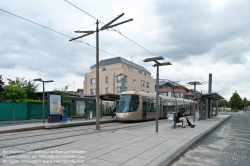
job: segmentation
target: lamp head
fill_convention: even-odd
[[[34,79],[33,81],[42,81],[42,79],[40,78],[36,78],[38,79]]]

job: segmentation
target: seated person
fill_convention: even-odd
[[[185,108],[181,108],[183,111],[183,117],[185,117],[188,124],[187,126],[193,127],[192,128],[196,126],[197,125],[192,125],[188,118],[184,115],[185,111]]]
[[[186,119],[183,115],[184,115],[183,109],[180,108],[178,114],[177,113],[177,118],[179,118],[179,121],[183,122],[182,125],[183,128],[185,128],[187,124],[187,120]]]

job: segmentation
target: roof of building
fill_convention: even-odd
[[[183,86],[179,84],[170,80],[165,79],[167,80],[163,79],[165,80],[161,79],[159,79],[159,86],[161,86],[168,83],[169,84],[173,85],[174,86]],[[156,78],[155,80],[155,86],[156,84]]]
[[[139,65],[125,59],[121,57],[116,57],[114,58],[113,58],[102,60],[99,62],[99,66],[103,66],[119,63],[124,63],[133,67],[139,69],[143,71],[145,71],[149,73],[151,73],[143,67]],[[96,64],[91,67],[91,68],[96,67]]]

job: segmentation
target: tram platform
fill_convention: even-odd
[[[17,121],[10,121],[0,122],[0,134],[18,132],[27,131],[43,129],[51,129],[67,127],[71,127],[85,125],[91,125],[96,123],[96,120],[94,116],[93,118],[86,120],[86,118],[77,118],[73,119],[73,121],[69,118],[68,117],[67,123],[57,122],[59,123],[46,123],[47,119],[43,125],[43,120],[35,120]],[[109,123],[117,121],[114,119],[116,118],[112,118],[109,116],[103,116],[101,120],[100,118],[100,123]]]
[[[58,150],[58,148],[63,151],[76,150],[82,150],[86,152],[84,155],[84,163],[72,164],[70,165],[97,166],[109,165],[112,166],[152,166],[161,165],[159,166],[171,165],[178,157],[182,155],[210,132],[228,119],[231,115],[219,115],[209,119],[192,122],[193,121],[192,117],[188,117],[192,124],[196,124],[195,128],[187,127],[183,128],[179,124],[175,129],[173,126],[167,119],[159,120],[158,132],[155,132],[156,126],[154,121],[147,122],[140,126],[134,127],[133,122],[129,127],[111,130],[113,131],[103,129],[101,132],[96,133],[97,135],[90,134],[82,136],[85,141],[78,141],[62,147],[54,147],[49,150]],[[0,133],[4,133],[32,129],[30,130],[41,128],[53,128],[68,127],[68,125],[81,125],[89,123],[95,124],[95,119],[91,119],[90,121],[82,120],[65,123],[39,124],[28,124],[0,127]],[[114,122],[116,119],[104,118],[99,122],[106,123]],[[104,138],[106,139],[100,139],[100,137]],[[64,141],[69,141],[68,139]]]

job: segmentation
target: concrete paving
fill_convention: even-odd
[[[146,125],[143,127],[137,127],[123,128],[112,131],[103,131],[78,137],[78,140],[83,140],[74,143],[66,144],[68,140],[59,140],[64,141],[65,145],[61,146],[56,146],[46,150],[54,151],[58,150],[59,151],[68,152],[73,155],[77,154],[79,158],[74,158],[70,164],[68,159],[68,163],[58,163],[46,164],[49,165],[75,165],[98,166],[108,165],[115,166],[141,166],[170,165],[173,161],[190,148],[198,141],[230,117],[230,115],[220,115],[210,119],[198,121],[195,122],[196,127],[194,128],[187,127],[183,129],[178,123],[177,128],[173,129],[173,124],[166,120],[159,120],[159,130],[157,134],[155,131],[155,122],[151,122],[152,125]],[[45,124],[34,126],[36,124],[18,125],[19,128],[25,129],[42,126],[44,128],[50,128],[67,127],[71,124],[73,125],[81,123],[87,123],[86,121],[78,122],[80,121],[74,122],[52,124]],[[0,131],[15,130],[14,126],[9,126],[9,129],[0,128]],[[113,119],[104,119],[100,122],[113,121]],[[37,163],[29,163],[26,165],[44,165]],[[77,150],[85,153],[71,152],[73,150]],[[47,161],[54,160],[46,158]],[[24,154],[29,154],[29,152],[25,152]],[[57,154],[49,154],[50,156]],[[93,119],[91,123],[95,122]],[[192,121],[192,118],[188,118]]]

